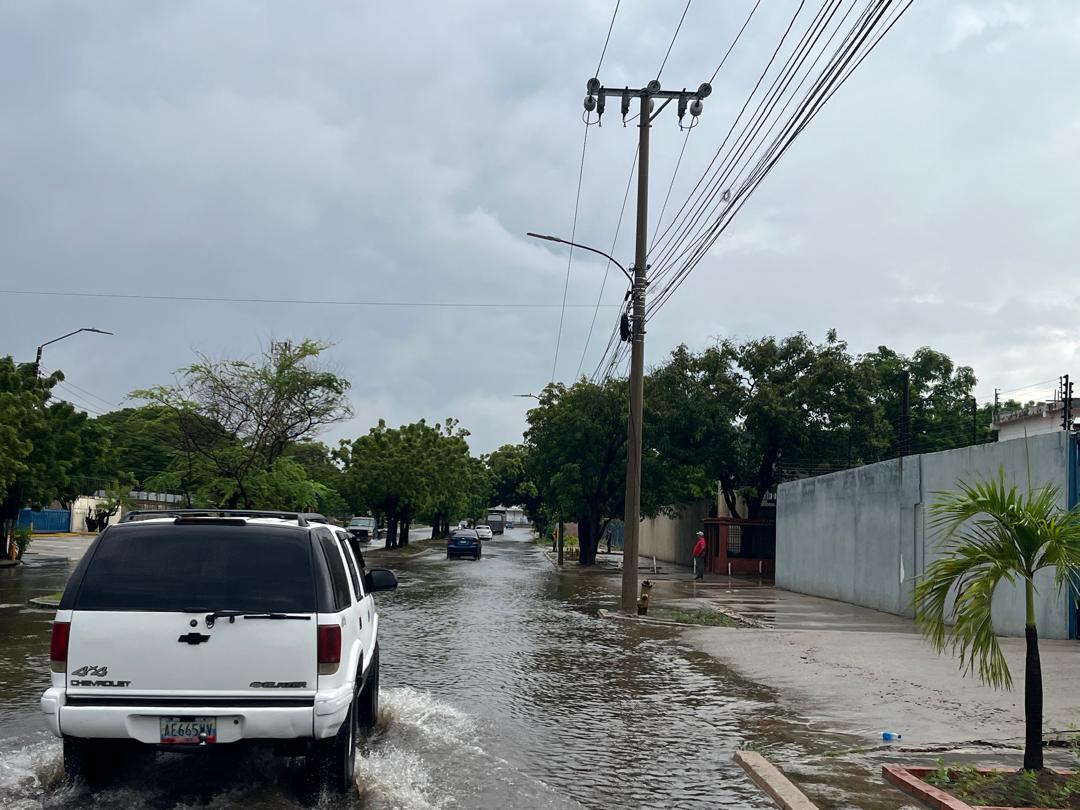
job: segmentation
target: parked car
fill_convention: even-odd
[[[374,517],[366,516],[358,516],[351,518],[346,528],[348,532],[356,538],[358,542],[365,543],[369,542],[376,537],[377,531],[377,524]]]
[[[379,710],[379,619],[372,593],[397,587],[396,575],[386,569],[363,570],[353,554],[345,531],[295,513],[179,510],[150,513],[134,512],[96,537],[67,583],[51,633],[51,684],[40,700],[49,730],[62,739],[65,776],[97,782],[136,743],[153,750],[212,749],[248,741],[270,741],[278,752],[305,756],[310,776],[322,791],[345,792],[354,789],[356,735],[374,727]]]
[[[481,540],[489,540],[493,539],[493,533],[491,527],[485,524],[480,524],[475,527],[476,533]]]
[[[447,559],[460,556],[470,556],[477,561],[482,555],[482,542],[475,529],[458,529],[451,533],[447,541]]]

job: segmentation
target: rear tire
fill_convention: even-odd
[[[379,710],[380,666],[379,647],[376,643],[373,653],[365,685],[358,695],[356,703],[357,710],[356,715],[359,733],[367,735],[378,723]]]
[[[82,781],[91,785],[100,784],[109,774],[114,760],[110,755],[115,752],[115,746],[106,740],[95,740],[63,736],[63,761],[65,777],[70,782]]]
[[[351,792],[355,787],[355,759],[356,703],[355,698],[345,719],[334,737],[314,741],[307,757],[308,768],[317,789],[322,792],[341,795]]]

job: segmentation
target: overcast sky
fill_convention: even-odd
[[[529,401],[511,395],[538,391],[551,379],[560,309],[514,306],[561,303],[567,258],[563,249],[524,238],[527,230],[569,235],[581,148],[583,87],[599,59],[614,0],[571,0],[425,3],[87,2],[0,4],[0,238],[4,290],[366,301],[503,303],[501,309],[440,309],[141,301],[0,294],[0,352],[31,361],[36,344],[83,325],[112,330],[116,336],[81,335],[45,349],[44,365],[68,376],[58,394],[101,412],[133,390],[165,381],[198,350],[220,357],[248,356],[269,339],[315,337],[334,343],[328,361],[351,379],[355,420],[323,438],[363,434],[380,416],[392,424],[455,416],[470,430],[477,453],[520,440]],[[859,352],[884,344],[905,353],[929,344],[977,370],[980,397],[1080,371],[1080,156],[1080,9],[1075,2],[917,2],[800,138],[672,301],[649,324],[647,363],[656,364],[680,341],[698,349],[717,336],[749,337],[806,331],[819,340],[831,326]],[[675,181],[672,206],[684,199],[720,143],[798,2],[765,0],[719,76]],[[620,127],[614,102],[602,127],[590,129],[577,231],[578,240],[609,248],[635,147],[636,129]],[[609,85],[642,84],[655,75],[684,5],[683,0],[623,0],[600,76]],[[626,286],[610,276],[590,345],[585,341],[604,274],[603,263],[574,258],[556,376],[564,382],[594,370]],[[694,0],[664,72],[665,87],[696,86],[712,74],[753,0]],[[653,216],[658,215],[683,137],[670,109],[653,125]],[[630,264],[633,238],[628,217],[616,251]]]

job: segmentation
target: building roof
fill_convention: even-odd
[[[1037,419],[1054,417],[1062,411],[1064,404],[1060,401],[1052,401],[1037,404],[1016,410],[999,413],[993,421],[994,426],[1031,419]]]

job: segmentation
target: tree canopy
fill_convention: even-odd
[[[43,507],[53,501],[69,503],[87,489],[87,482],[109,476],[107,458],[109,445],[107,432],[68,403],[50,398],[53,387],[64,378],[59,370],[46,377],[38,377],[32,364],[16,364],[10,356],[0,358],[0,486],[3,498],[0,508],[0,525],[5,527],[17,518],[21,507]]]
[[[257,360],[212,360],[201,354],[197,362],[179,371],[180,381],[174,386],[158,386],[136,392],[132,395],[170,413],[179,439],[178,451],[161,475],[153,477],[152,483],[164,489],[183,489],[190,499],[223,507],[315,509],[326,505],[329,494],[326,485],[309,477],[303,463],[287,455],[290,449],[318,434],[323,428],[350,417],[351,410],[345,396],[349,381],[319,366],[318,357],[328,346],[306,339],[295,345],[289,342],[273,342]]]

